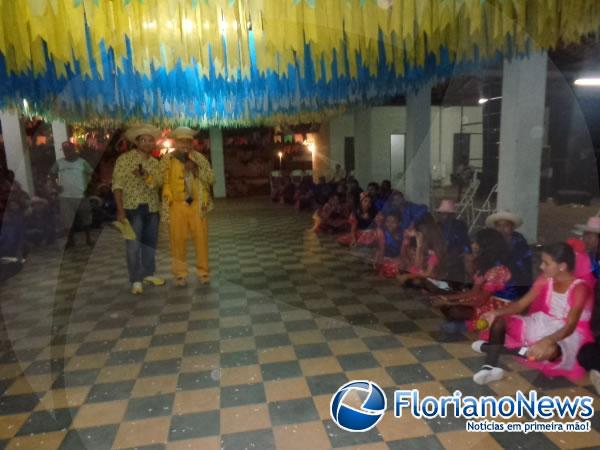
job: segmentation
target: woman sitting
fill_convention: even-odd
[[[382,227],[377,229],[377,249],[375,257],[375,266],[381,275],[387,278],[395,278],[399,273],[401,265],[402,236],[400,230],[400,226],[398,218],[393,214],[388,214],[383,219]]]
[[[321,208],[317,210],[313,216],[314,224],[310,231],[318,233],[324,232],[337,233],[342,232],[348,229],[348,218],[350,214],[350,211],[347,206],[345,196],[337,193],[331,196],[326,204]]]
[[[340,237],[338,241],[339,244],[352,247],[356,245],[365,246],[369,246],[375,243],[377,238],[376,231],[373,227],[376,214],[373,204],[373,199],[367,193],[363,192],[360,197],[360,206],[351,213],[349,218],[349,222],[351,229],[350,233]]]
[[[511,277],[511,272],[508,267],[510,252],[508,246],[500,233],[493,229],[482,229],[476,235],[472,247],[474,257],[475,273],[473,279],[473,286],[469,291],[448,295],[443,295],[434,300],[434,305],[440,307],[442,312],[448,321],[442,327],[443,331],[451,333],[475,329],[477,320],[485,312],[503,307],[510,301],[503,294]]]
[[[443,269],[446,251],[442,233],[434,218],[428,213],[417,223],[414,229],[407,230],[402,246],[402,256],[403,268],[407,271],[397,277],[402,285],[423,286],[426,278],[438,278],[444,276]],[[414,253],[410,248],[413,236],[416,247]]]
[[[505,371],[497,365],[500,355],[509,349],[519,349],[518,354],[527,357],[530,365],[542,371],[549,376],[565,376],[573,381],[585,376],[585,370],[577,363],[577,354],[580,348],[593,339],[590,328],[590,320],[593,302],[593,292],[583,280],[574,278],[575,256],[573,249],[565,242],[546,247],[542,254],[541,270],[543,274],[523,298],[501,309],[485,313],[482,318],[492,325],[489,335],[489,341],[475,341],[472,346],[475,351],[487,353],[485,365],[472,377],[477,384],[484,384],[501,379]],[[529,309],[528,315],[519,315]]]

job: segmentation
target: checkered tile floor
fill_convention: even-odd
[[[427,421],[405,417],[397,420],[389,413],[372,432],[352,434],[338,429],[330,419],[328,410],[331,394],[348,379],[371,379],[391,393],[395,387],[418,388],[423,395],[447,395],[458,389],[473,395],[502,395],[535,388],[553,396],[593,392],[587,380],[577,386],[563,380],[547,380],[507,359],[508,377],[487,387],[475,386],[470,377],[482,360],[471,351],[467,337],[449,338],[436,332],[441,320],[419,293],[404,291],[391,282],[379,279],[358,257],[339,247],[331,236],[318,237],[306,232],[311,218],[286,207],[259,200],[243,202],[223,201],[211,217],[210,249],[213,278],[210,286],[200,286],[193,279],[188,288],[148,288],[142,298],[129,295],[122,241],[113,229],[103,229],[93,250],[81,248],[66,252],[46,249],[32,256],[24,271],[0,287],[2,322],[0,353],[0,449],[102,449],[115,448],[164,449],[319,449],[348,447],[365,449],[518,448],[578,448],[600,445],[600,419],[594,419],[594,431],[584,434],[467,434],[463,420],[449,419]],[[169,258],[164,236],[157,256],[161,275],[169,278]]]

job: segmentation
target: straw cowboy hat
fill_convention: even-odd
[[[519,227],[523,224],[523,220],[517,215],[509,211],[499,211],[487,217],[485,222],[486,226],[490,228],[494,227],[495,223],[502,220],[512,222],[515,228]]]
[[[195,136],[197,133],[196,131],[188,127],[178,127],[170,133],[169,138],[174,139],[184,139],[193,140]]]
[[[579,224],[575,226],[576,231],[581,232],[579,233],[588,232],[593,233],[600,234],[600,217],[595,216],[588,219],[586,224]]]
[[[450,199],[443,199],[440,204],[439,208],[435,212],[442,213],[455,214],[457,213],[457,209],[455,201]]]
[[[147,124],[139,124],[130,126],[125,132],[126,139],[133,143],[138,137],[144,135],[148,135],[152,136],[156,139],[161,136],[161,131],[157,128],[151,125]]]

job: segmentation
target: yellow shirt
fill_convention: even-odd
[[[160,206],[159,189],[162,183],[162,179],[159,161],[151,156],[147,157],[139,151],[134,149],[122,155],[117,159],[113,175],[112,191],[123,190],[123,201],[125,209],[135,209],[142,204],[148,204],[149,212],[159,212]],[[133,175],[132,172],[138,168],[140,164],[149,175],[146,179]]]

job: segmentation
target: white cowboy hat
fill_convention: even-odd
[[[144,135],[148,135],[152,136],[156,139],[161,136],[161,131],[157,128],[151,125],[147,124],[140,124],[136,125],[131,125],[125,132],[126,139],[133,143],[138,137]]]
[[[456,204],[454,200],[448,199],[443,199],[440,204],[439,208],[435,212],[442,213],[454,214],[457,212],[456,208]]]
[[[588,232],[600,234],[600,217],[595,216],[588,219],[586,224],[581,224],[575,225],[575,229],[580,232]]]
[[[513,223],[515,228],[519,228],[523,224],[523,220],[517,215],[509,211],[499,211],[487,217],[485,223],[488,228],[493,228],[495,223],[502,220],[508,221]]]
[[[174,139],[186,139],[193,140],[195,136],[197,133],[196,131],[188,127],[178,127],[170,133],[169,138]]]

